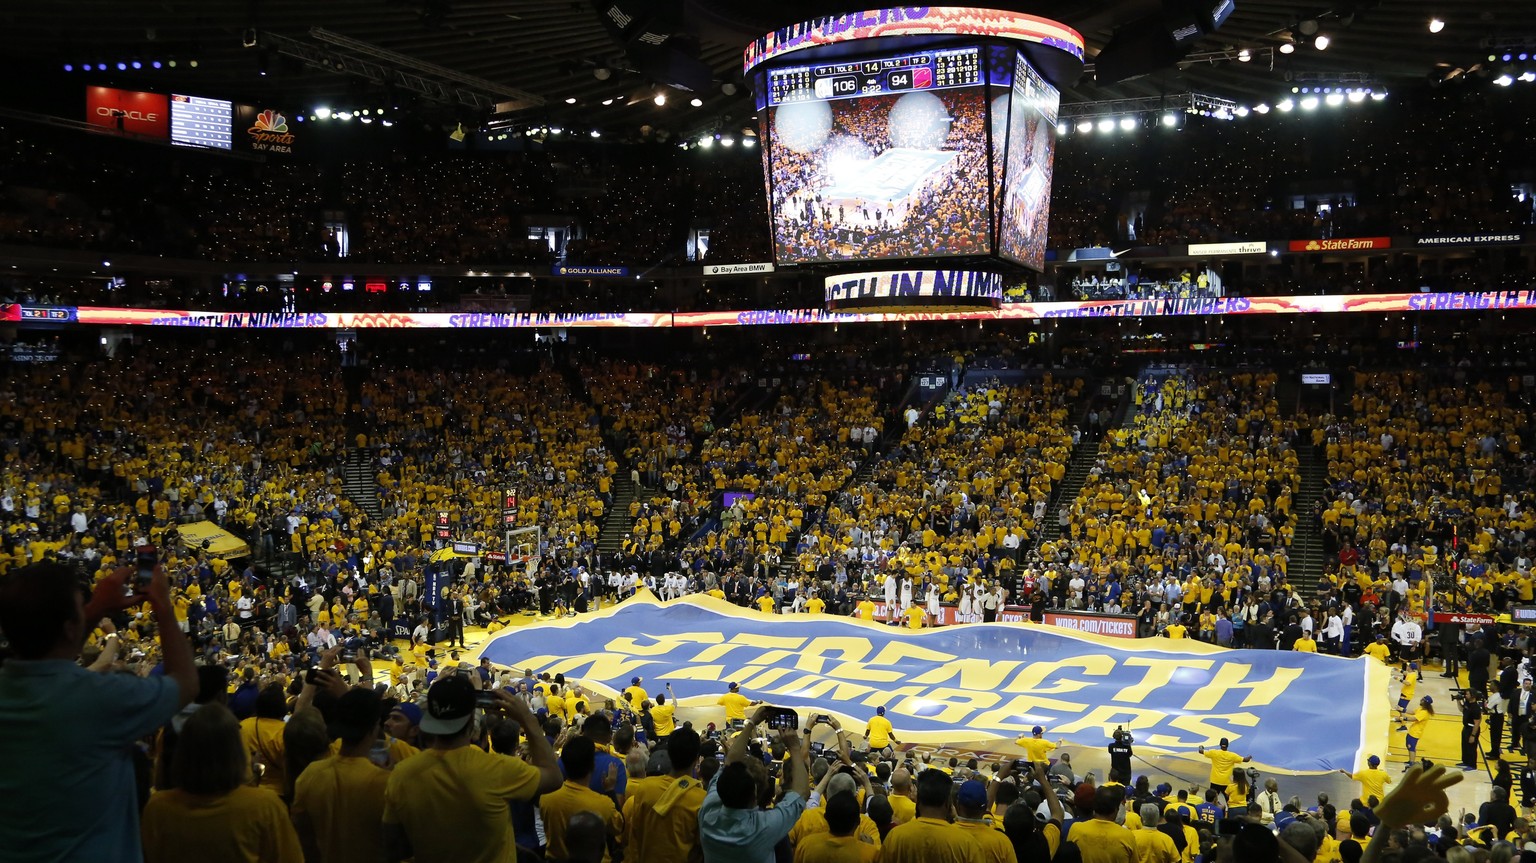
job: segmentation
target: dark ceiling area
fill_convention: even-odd
[[[482,0],[51,0],[0,7],[0,33],[12,77],[25,74],[27,86],[65,87],[88,83],[279,104],[304,112],[319,106],[360,107],[386,100],[431,123],[477,122],[487,114],[485,100],[513,103],[512,122],[633,131],[645,125],[677,135],[748,120],[755,110],[741,75],[741,55],[747,40],[777,25],[880,5],[802,1],[760,3],[720,0],[615,0],[627,10],[641,10],[652,31],[667,32],[665,53],[632,40],[627,48],[603,15],[615,3]],[[1428,86],[1430,78],[1453,78],[1446,86],[1479,86],[1502,72],[1487,56],[1520,51],[1523,34],[1536,34],[1536,4],[1525,0],[1339,0],[1313,5],[1257,0],[1238,0],[1226,24],[1192,44],[1185,59],[1132,79],[1100,85],[1093,75],[1094,58],[1119,32],[1151,27],[1166,7],[1160,0],[983,4],[1051,17],[1078,29],[1087,41],[1089,72],[1063,92],[1064,103],[1202,93],[1247,104],[1276,98],[1296,81],[1368,81],[1388,90]],[[406,57],[414,73],[442,84],[443,71],[463,79],[426,96],[355,74],[363,65],[338,69],[325,58],[338,56],[395,68]],[[668,81],[690,83],[690,90],[662,86]],[[1445,22],[1440,32],[1431,32],[1431,19]],[[1319,35],[1328,38],[1326,51],[1316,48]]]

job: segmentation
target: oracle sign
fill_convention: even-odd
[[[169,138],[169,100],[166,95],[137,91],[130,91],[113,88],[92,86],[86,88],[86,120],[89,124],[116,132],[148,137]]]
[[[1291,241],[1288,248],[1292,252],[1326,252],[1365,251],[1391,248],[1391,241],[1390,237],[1365,237],[1361,238],[1341,238]]]

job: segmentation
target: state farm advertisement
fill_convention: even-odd
[[[106,87],[92,86],[86,88],[86,120],[89,124],[113,131],[133,135],[165,139],[169,137],[169,99],[167,95],[136,91],[129,91]]]
[[[1345,252],[1379,250],[1391,248],[1391,241],[1390,237],[1364,237],[1360,238],[1339,238],[1291,241],[1288,248],[1292,252]]]

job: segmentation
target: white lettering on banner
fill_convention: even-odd
[[[1416,239],[1417,244],[1422,246],[1443,245],[1468,245],[1483,244],[1516,243],[1522,241],[1522,234],[1481,234],[1477,235],[1443,236],[1439,237],[1424,237]]]
[[[133,110],[123,111],[103,106],[97,106],[96,113],[100,116],[111,117],[120,116],[126,119],[144,122],[157,122],[160,114],[153,112],[147,113]]]
[[[1267,252],[1267,242],[1230,242],[1228,243],[1206,243],[1189,245],[1188,251],[1191,256],[1216,255],[1262,254]]]
[[[824,280],[825,297],[828,302],[862,299],[944,298],[961,298],[1002,299],[1002,275],[995,273],[957,270],[888,271],[832,276]]]
[[[1044,623],[1087,633],[1124,638],[1137,638],[1135,618],[1052,612],[1046,612]]]
[[[734,275],[771,273],[775,271],[775,265],[771,263],[743,263],[739,264],[728,264],[706,265],[703,269],[705,275]]]

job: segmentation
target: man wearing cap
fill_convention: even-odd
[[[393,740],[402,742],[413,747],[420,747],[419,728],[422,717],[422,709],[414,702],[402,702],[394,707],[384,720],[384,728]]]
[[[984,859],[981,846],[974,835],[949,822],[950,808],[951,779],[946,773],[930,768],[919,774],[917,781],[917,818],[891,829],[882,845],[880,858],[883,863],[981,863]],[[984,788],[981,798],[983,809],[986,804]]]
[[[894,744],[899,745],[900,741],[894,737],[893,726],[886,717],[886,711],[884,706],[879,706],[876,711],[876,715],[867,723],[865,736],[866,743],[870,751],[883,753]]]
[[[981,855],[980,859],[986,863],[1015,863],[1016,859],[1012,843],[987,814],[991,807],[986,783],[978,779],[967,779],[959,788],[955,798],[956,810],[955,825],[973,839],[978,845]]]
[[[701,741],[697,732],[689,727],[671,732],[664,749],[671,768],[667,775],[652,775],[633,783],[623,809],[625,827],[624,844],[628,863],[673,863],[702,860],[702,851],[699,845],[699,811],[706,795],[703,785],[692,777],[699,761]]]
[[[1222,793],[1231,782],[1233,768],[1239,764],[1251,761],[1251,756],[1241,756],[1228,750],[1229,741],[1226,737],[1219,740],[1219,749],[1207,751],[1203,745],[1197,749],[1199,753],[1211,761],[1211,767],[1208,785]]]
[[[371,748],[381,735],[379,717],[383,699],[371,689],[348,689],[336,702],[328,730],[340,737],[341,749],[334,757],[313,761],[295,781],[291,815],[307,860],[324,862],[381,859],[383,853],[381,825],[389,773],[369,758]]]
[[[1050,741],[1043,738],[1043,727],[1038,725],[1032,728],[1032,736],[1027,738],[1021,737],[1015,743],[1025,749],[1028,755],[1028,760],[1033,763],[1049,762],[1049,753],[1058,748],[1059,743]]]
[[[1367,760],[1367,768],[1352,773],[1342,769],[1338,771],[1359,783],[1361,788],[1360,800],[1366,801],[1373,797],[1381,801],[1385,796],[1385,786],[1391,784],[1392,780],[1389,774],[1379,769],[1380,759],[1377,755],[1371,755]]]
[[[529,800],[539,794],[553,792],[562,785],[561,769],[538,721],[523,701],[503,690],[492,693],[496,710],[518,722],[528,743],[528,761],[487,752],[473,745],[478,736],[475,718],[477,691],[468,678],[454,674],[437,680],[429,690],[426,710],[420,722],[421,731],[432,736],[432,746],[397,766],[390,776],[385,795],[384,822],[385,860],[398,861],[414,856],[415,863],[498,863],[514,856],[515,839],[508,804],[510,800]]]
[[[746,708],[754,702],[740,694],[738,683],[732,682],[728,684],[728,692],[718,699],[717,704],[725,709],[725,718],[728,723],[746,721]]]
[[[622,691],[622,697],[630,703],[631,709],[638,710],[643,702],[648,699],[648,694],[642,686],[643,678],[638,677],[632,677],[630,685]]]

